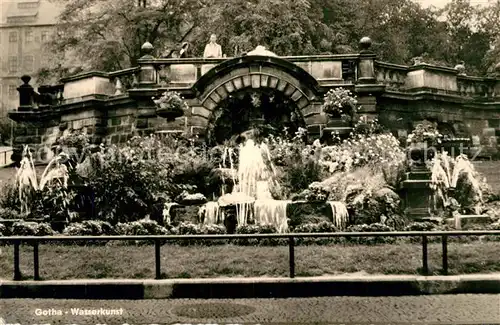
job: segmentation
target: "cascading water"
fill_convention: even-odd
[[[218,202],[208,202],[200,211],[200,215],[204,215],[205,223],[215,223],[223,221],[224,216],[221,216],[219,208],[229,205],[234,204],[236,208],[236,217],[238,225],[246,225],[252,216],[256,224],[271,224],[281,233],[288,231],[288,223],[286,213],[287,205],[292,201],[282,201],[273,199],[270,189],[279,185],[274,179],[276,172],[271,160],[271,155],[268,147],[265,143],[257,144],[252,139],[248,139],[244,144],[240,145],[238,160],[239,162],[236,173],[232,173],[234,185],[232,193],[223,195]],[[228,162],[230,170],[234,171],[234,163],[232,159],[234,152],[231,148],[226,148],[223,153],[221,168],[227,167]]]
[[[177,206],[180,204],[174,203],[165,203],[162,215],[163,215],[163,220],[164,224],[169,225],[171,222],[171,215],[170,213],[173,206]]]
[[[220,166],[219,164],[219,169],[223,170],[224,169],[228,169],[229,173],[229,176],[234,184],[236,184],[236,170],[234,164],[233,156],[235,155],[234,149],[230,147],[224,147],[223,153],[221,159],[222,160]],[[224,186],[223,186],[221,190],[223,196],[225,193],[226,195]],[[222,179],[224,184],[225,184],[224,177],[224,173],[222,173]]]
[[[203,223],[206,224],[216,224],[220,222],[221,220],[221,215],[219,207],[219,204],[216,202],[208,202],[200,209],[199,214],[199,218],[204,217],[203,219]]]
[[[267,146],[257,146],[253,140],[249,139],[244,145],[240,145],[239,160],[239,164],[237,173],[238,179],[237,191],[252,197],[256,198],[259,194],[257,189],[259,181],[267,181],[271,176],[265,163],[263,157],[263,151],[266,150]]]
[[[346,206],[343,202],[337,201],[328,201],[327,203],[330,205],[332,213],[334,226],[340,230],[344,230],[346,228],[348,221],[349,214]]]
[[[289,204],[293,201],[289,200],[256,200],[254,204],[254,208],[255,222],[258,224],[268,224],[272,225],[277,229],[279,233],[284,233],[288,231],[288,221],[286,213],[288,204]]]

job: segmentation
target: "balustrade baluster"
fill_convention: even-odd
[[[115,92],[114,94],[115,96],[123,94],[122,90],[123,88],[123,86],[120,77],[116,77],[115,82]]]

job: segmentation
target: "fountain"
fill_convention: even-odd
[[[240,226],[250,223],[261,224],[271,224],[281,233],[288,231],[286,212],[287,205],[292,201],[274,200],[271,192],[272,188],[279,188],[279,184],[275,179],[276,171],[272,163],[270,151],[266,144],[256,142],[260,135],[259,128],[264,123],[262,118],[252,120],[253,127],[239,136],[240,140],[238,166],[235,170],[230,149],[224,151],[222,159],[224,164],[229,159],[230,173],[235,185],[231,193],[223,193],[217,202],[207,202],[200,212],[204,217],[205,223],[215,223],[224,219],[224,212],[218,210],[233,206],[236,211],[236,223]]]

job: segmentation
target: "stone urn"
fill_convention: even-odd
[[[331,144],[332,140],[332,135],[336,134],[342,139],[346,139],[353,130],[352,123],[343,119],[339,117],[329,117],[328,121],[323,131],[323,135],[322,137],[327,144]]]
[[[156,114],[160,117],[164,118],[168,121],[174,121],[175,119],[184,115],[184,112],[182,108],[178,107],[173,107],[167,103],[159,103],[158,105],[157,103]]]
[[[409,158],[410,158],[412,163],[416,166],[421,167],[425,167],[427,161],[432,160],[435,156],[436,152],[434,147],[432,147],[429,143],[425,142],[419,143],[411,143],[407,149],[407,153]]]

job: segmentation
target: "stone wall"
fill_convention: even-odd
[[[408,133],[414,128],[416,124],[426,119],[437,122],[442,133],[452,133],[456,137],[464,137],[471,138],[473,147],[481,148],[480,152],[477,152],[480,157],[494,157],[499,154],[500,116],[499,110],[491,110],[480,107],[474,107],[468,106],[458,103],[453,103],[429,100],[420,100],[406,101],[389,98],[378,98],[378,104],[379,120],[381,124],[387,127],[402,140],[405,140]]]

